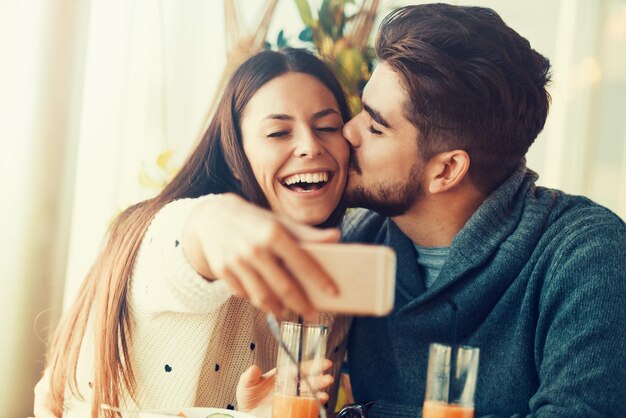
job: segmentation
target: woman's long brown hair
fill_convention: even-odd
[[[113,412],[100,410],[101,403],[118,406],[121,394],[136,395],[136,385],[129,352],[131,329],[128,307],[128,285],[142,239],[152,219],[163,206],[177,199],[198,197],[206,194],[233,192],[258,205],[268,208],[268,203],[252,172],[241,143],[240,119],[245,106],[258,89],[272,79],[289,71],[309,74],[321,81],[335,96],[344,121],[349,120],[349,109],[341,86],[330,70],[318,59],[306,51],[297,49],[287,49],[280,51],[263,51],[250,58],[235,71],[222,96],[210,125],[196,148],[176,176],[156,197],[129,207],[118,216],[110,228],[105,246],[83,282],[71,309],[59,325],[50,345],[48,364],[51,374],[51,389],[55,412],[58,416],[62,414],[66,388],[79,398],[83,398],[78,389],[76,372],[81,346],[87,332],[87,324],[91,319],[95,349],[93,360],[94,364],[92,418],[116,416]],[[337,224],[343,212],[339,206],[325,224]]]

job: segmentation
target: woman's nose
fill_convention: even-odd
[[[358,116],[356,116],[353,118],[344,125],[342,132],[343,135],[346,139],[351,145],[353,147],[359,147],[361,143],[361,138],[359,134],[358,125]]]
[[[301,157],[316,157],[320,155],[324,152],[324,148],[319,139],[312,131],[306,131],[308,132],[303,132],[301,136],[297,139],[297,143],[294,152],[296,156]]]

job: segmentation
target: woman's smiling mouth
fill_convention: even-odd
[[[317,171],[313,172],[292,174],[281,179],[279,181],[284,187],[292,191],[300,193],[311,193],[322,189],[329,183],[333,176],[333,173],[328,171]]]

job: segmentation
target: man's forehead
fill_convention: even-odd
[[[385,64],[383,63],[377,66],[363,91],[362,99],[363,103],[380,113],[384,118],[391,122],[397,119],[404,116],[403,110],[405,101],[407,97],[398,74]]]

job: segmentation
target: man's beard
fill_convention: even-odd
[[[410,171],[409,176],[401,181],[395,182],[391,184],[375,183],[366,187],[362,185],[354,186],[350,186],[350,182],[349,178],[344,198],[344,201],[348,207],[360,207],[372,210],[379,213],[384,216],[393,217],[405,214],[414,204],[423,193],[420,182],[423,171],[423,167],[419,162],[415,162]],[[351,163],[351,167],[357,175],[361,175],[361,169],[356,157],[352,154]]]

